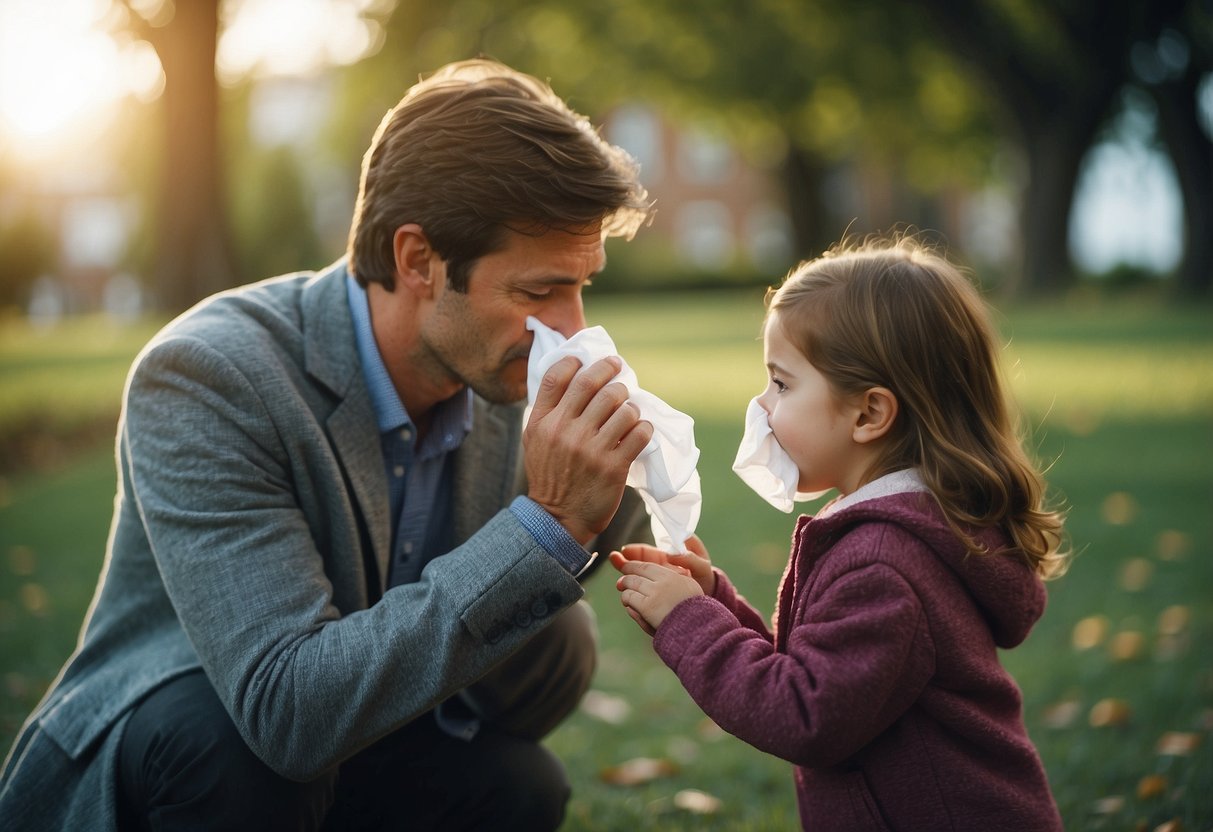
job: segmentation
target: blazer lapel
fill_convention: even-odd
[[[328,388],[340,399],[325,422],[340,464],[363,516],[377,571],[379,594],[384,591],[390,556],[390,515],[387,489],[373,405],[362,376],[346,291],[346,269],[343,262],[339,262],[311,281],[305,289],[303,302],[305,366],[311,376]]]

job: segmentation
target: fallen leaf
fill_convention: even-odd
[[[1115,661],[1130,661],[1141,657],[1145,653],[1146,639],[1142,633],[1135,631],[1124,631],[1116,634],[1109,644],[1109,653]]]
[[[32,575],[36,568],[36,558],[32,548],[25,545],[17,545],[10,548],[8,552],[9,566],[13,574],[24,577]]]
[[[1190,610],[1185,605],[1174,605],[1165,609],[1159,614],[1157,626],[1158,632],[1163,635],[1178,635],[1186,631],[1189,626],[1191,617]]]
[[[1167,778],[1162,775],[1154,774],[1142,778],[1139,782],[1137,788],[1137,797],[1141,800],[1153,799],[1162,795],[1166,792],[1169,786],[1169,782]]]
[[[1068,728],[1077,718],[1081,710],[1081,703],[1076,700],[1063,700],[1046,707],[1043,713],[1043,721],[1049,728],[1060,729]]]
[[[1092,708],[1088,716],[1089,724],[1094,728],[1123,725],[1127,723],[1131,716],[1131,708],[1124,700],[1109,698],[1098,701]]]
[[[1082,619],[1074,626],[1071,637],[1073,647],[1078,650],[1087,650],[1102,644],[1106,637],[1111,624],[1105,615],[1094,615]]]
[[[678,773],[678,767],[670,760],[642,757],[629,760],[619,765],[603,769],[599,774],[599,778],[607,784],[620,786],[634,786],[643,785],[661,778],[673,776]]]
[[[1119,583],[1122,589],[1129,592],[1140,592],[1148,586],[1153,576],[1154,566],[1150,560],[1138,557],[1125,561],[1121,566],[1119,577]]]
[[[1160,559],[1166,561],[1175,561],[1182,560],[1188,553],[1191,547],[1191,539],[1189,535],[1183,532],[1175,530],[1166,530],[1158,534],[1155,543],[1155,552]]]
[[[1161,755],[1178,756],[1191,756],[1201,744],[1201,735],[1189,732],[1165,732],[1159,740],[1156,746],[1157,753]]]
[[[580,708],[588,715],[603,722],[614,725],[622,724],[631,715],[631,705],[621,697],[592,689],[585,694],[580,704]]]
[[[1138,506],[1136,499],[1129,493],[1121,491],[1109,494],[1102,503],[1101,511],[1104,521],[1111,525],[1126,525],[1132,521],[1137,514]]]
[[[683,764],[691,763],[699,757],[700,751],[700,744],[686,737],[677,736],[670,739],[666,746],[667,755]]]
[[[28,612],[37,617],[43,617],[49,613],[49,597],[46,591],[39,583],[26,583],[21,587],[20,594],[22,604]]]
[[[1155,827],[1153,832],[1182,832],[1183,828],[1182,821],[1178,818],[1174,818]]]
[[[1096,801],[1091,809],[1095,814],[1102,815],[1110,815],[1115,814],[1121,810],[1125,804],[1125,797],[1118,795],[1104,797]]]
[[[709,718],[704,718],[697,726],[697,732],[704,741],[714,742],[722,739],[727,735],[725,731],[713,721]]]
[[[696,789],[684,789],[675,794],[673,802],[675,807],[694,814],[709,815],[717,813],[722,805],[722,801],[717,797]]]

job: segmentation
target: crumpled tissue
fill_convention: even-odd
[[[797,491],[800,475],[797,465],[778,442],[770,427],[766,413],[755,396],[747,407],[744,433],[732,468],[745,483],[768,503],[784,513],[791,513],[795,501],[808,501],[822,496],[826,491],[807,493]]]
[[[632,464],[626,482],[639,493],[651,518],[651,526],[657,546],[670,553],[686,551],[685,544],[696,528],[702,507],[701,484],[696,467],[700,453],[694,441],[694,422],[691,417],[673,408],[656,396],[640,388],[636,374],[622,358],[622,368],[613,380],[624,384],[629,393],[628,401],[637,407],[642,418],[653,425],[654,437]],[[585,367],[607,356],[619,356],[610,335],[600,325],[583,329],[568,339],[533,317],[527,317],[526,326],[535,334],[528,362],[528,420],[542,379],[549,368],[565,356],[577,357]]]

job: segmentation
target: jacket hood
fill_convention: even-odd
[[[796,536],[811,522],[816,546],[835,539],[850,526],[868,522],[887,522],[896,524],[920,539],[936,553],[966,587],[987,620],[997,645],[1003,649],[1021,644],[1044,611],[1047,596],[1043,583],[1017,550],[1007,550],[1010,542],[1005,532],[997,528],[977,530],[974,538],[986,547],[988,554],[970,554],[948,524],[931,492],[909,491],[857,502],[815,519],[801,517]]]

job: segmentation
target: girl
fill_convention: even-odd
[[[815,517],[799,517],[771,630],[711,561],[699,539],[690,540],[690,554],[668,555],[650,546],[631,545],[611,554],[625,610],[654,638],[654,648],[706,713],[727,731],[794,764],[800,818],[805,830],[1061,830],[1061,823],[1039,758],[1025,731],[1019,690],[1000,664],[996,650],[1020,644],[1045,608],[1043,579],[1061,574],[1061,516],[1044,506],[1044,483],[1020,444],[999,380],[996,340],[980,297],[952,265],[907,238],[839,248],[797,268],[769,298],[763,340],[769,383],[757,402],[799,476],[794,491],[838,490],[841,494]]]

